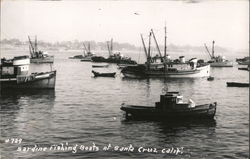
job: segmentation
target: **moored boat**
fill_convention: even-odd
[[[29,43],[30,43],[29,48],[31,57],[30,58],[30,62],[33,63],[54,63],[54,56],[49,55],[48,53],[40,50],[38,50],[37,43],[37,39],[35,36],[35,40],[34,45],[31,41],[30,37],[28,35]]]
[[[90,43],[88,43],[88,48],[86,47],[84,43],[83,44],[83,45],[85,49],[84,55],[81,59],[80,61],[84,62],[88,61],[92,61],[92,59],[91,58],[95,55],[91,52],[90,47]]]
[[[210,76],[206,79],[209,81],[213,81],[214,79],[214,77]]]
[[[165,43],[164,56],[161,55],[161,52],[152,29],[151,30],[149,37],[149,45],[148,50],[146,49],[143,37],[141,36],[142,41],[144,49],[144,50],[147,60],[145,64],[139,64],[135,66],[130,66],[123,68],[121,72],[125,77],[138,78],[152,77],[167,78],[188,78],[203,77],[210,76],[210,65],[206,63],[202,63],[197,61],[199,60],[195,58],[189,59],[191,60],[185,61],[185,56],[180,56],[179,59],[171,60],[169,55],[166,54],[166,26],[165,28]],[[151,50],[150,45],[151,35],[153,35],[157,48],[158,52],[160,56],[155,57],[151,57]],[[159,59],[159,61],[156,60]]]
[[[248,55],[247,57],[241,58],[236,59],[236,62],[240,65],[250,65],[250,59]]]
[[[77,55],[69,57],[69,59],[81,59],[85,56],[81,55]]]
[[[93,68],[99,68],[108,67],[110,65],[107,64],[105,65],[92,65]]]
[[[235,82],[227,82],[227,87],[249,87],[250,85],[249,83],[245,83]]]
[[[108,73],[100,73],[92,70],[92,74],[93,73],[95,77],[115,77],[116,72]]]
[[[93,62],[105,62],[109,63],[124,64],[137,64],[137,62],[133,60],[129,57],[127,57],[123,56],[120,52],[114,53],[113,52],[113,40],[112,38],[109,45],[109,42],[107,42],[108,51],[109,53],[109,57],[107,58],[100,56],[95,56],[91,58]]]
[[[245,67],[247,68],[238,68],[238,70],[244,70],[249,71],[250,69],[249,67]]]
[[[144,106],[128,105],[122,104],[121,108],[120,109],[124,111],[125,111],[126,117],[128,119],[137,119],[156,120],[184,120],[184,121],[188,119],[213,119],[215,115],[217,103],[216,102],[208,104],[197,105],[190,99],[188,103],[184,103],[182,100],[182,96],[177,92],[168,92],[164,95],[160,95],[160,102],[156,102],[155,106]]]
[[[27,56],[19,56],[9,60],[3,59],[1,61],[1,67],[0,86],[1,90],[4,89],[53,89],[55,88],[56,76],[56,71],[43,72],[35,73],[37,72],[32,73],[29,73],[30,62],[30,58]]]
[[[208,61],[208,63],[209,63],[211,67],[233,67],[233,62],[231,61],[226,60],[225,57],[226,56],[215,56],[214,53],[214,45],[215,41],[213,41],[212,44],[212,54],[210,54],[210,53],[206,45],[207,44],[204,44],[207,51],[211,59],[211,60]]]

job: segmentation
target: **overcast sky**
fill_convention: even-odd
[[[50,42],[72,40],[94,40],[98,42],[103,42],[112,38],[118,42],[127,42],[141,47],[140,32],[146,37],[151,28],[155,29],[156,36],[159,40],[159,43],[163,43],[164,38],[164,25],[166,21],[167,30],[168,44],[171,43],[179,45],[203,45],[203,43],[211,43],[212,40],[215,40],[217,45],[237,49],[248,49],[249,43],[249,4],[248,0],[202,1],[195,1],[199,3],[187,3],[187,1],[94,1],[19,1],[1,0],[1,39],[8,38],[17,38],[23,40],[27,40],[27,35],[37,35],[39,40],[49,41]]]

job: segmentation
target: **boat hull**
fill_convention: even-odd
[[[30,62],[33,63],[53,63],[54,61],[54,56],[48,56],[48,57],[34,58],[30,58]]]
[[[209,64],[211,65],[209,66],[214,67],[233,67],[233,62],[214,62]]]
[[[93,62],[104,62],[108,63],[123,64],[136,64],[136,62],[132,60],[124,59],[109,58],[105,58],[101,56],[95,56],[91,58]]]
[[[193,108],[185,109],[167,110],[157,109],[154,107],[137,106],[131,105],[122,105],[121,110],[125,111],[127,120],[128,119],[132,119],[161,120],[178,120],[197,119],[213,119],[215,115],[216,111],[216,103],[212,103],[214,104],[209,104],[199,105]]]
[[[34,76],[19,77],[10,79],[1,79],[0,82],[0,86],[1,90],[4,89],[55,89],[56,77],[56,71],[51,71],[53,72],[50,72]]]
[[[91,58],[84,58],[79,61],[83,62],[91,62],[92,61]]]
[[[250,61],[246,61],[242,62],[238,62],[239,65],[249,65],[250,63]]]
[[[137,71],[139,72],[131,71],[122,71],[122,72],[125,77],[134,78],[150,77],[167,78],[194,78],[205,77],[209,77],[210,75],[210,65],[207,65],[199,67],[195,70],[184,71],[172,72],[154,71],[147,71],[143,72]]]

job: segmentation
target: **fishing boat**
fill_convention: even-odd
[[[1,59],[1,69],[0,84],[1,90],[4,89],[53,89],[55,88],[56,76],[56,71],[42,72],[36,73],[38,72],[29,73],[30,59],[28,56],[19,56],[9,60],[3,59]]]
[[[115,77],[116,72],[108,73],[100,73],[92,70],[92,74],[93,73],[95,77]]]
[[[208,47],[207,48],[206,44],[204,44],[207,52],[208,52],[208,53],[210,57],[212,59],[207,62],[209,63],[211,67],[233,67],[233,62],[231,61],[226,60],[225,57],[226,56],[215,56],[214,53],[214,45],[215,41],[213,41],[212,44],[212,54],[210,54]]]
[[[249,71],[250,69],[250,64],[246,67],[241,67],[237,69],[239,70],[244,70]]]
[[[227,82],[227,87],[249,87],[250,84],[248,83],[232,82]]]
[[[129,57],[127,57],[123,56],[120,52],[114,53],[113,52],[113,40],[112,38],[109,45],[109,41],[108,40],[107,44],[109,55],[109,57],[107,58],[100,56],[95,56],[91,58],[93,62],[105,62],[109,63],[124,64],[136,64],[137,62],[133,60]]]
[[[84,62],[88,61],[92,61],[92,59],[91,59],[94,55],[95,54],[90,51],[90,43],[88,43],[88,49],[84,43],[83,44],[84,48],[83,53],[83,55],[77,55],[69,57],[69,59],[80,59],[80,61]]]
[[[84,43],[83,42],[84,49],[85,47],[84,55],[81,59],[80,61],[84,62],[88,61],[92,61],[92,59],[91,58],[95,55],[91,52],[90,47],[90,42],[88,45],[88,49]]]
[[[240,65],[249,65],[250,63],[250,59],[248,55],[247,57],[236,59],[236,62]]]
[[[49,55],[48,53],[40,50],[38,50],[37,43],[37,38],[35,35],[35,40],[34,45],[32,42],[29,36],[28,35],[29,42],[30,46],[29,44],[30,56],[31,54],[30,61],[32,63],[53,63],[54,61],[54,56]]]
[[[70,56],[69,59],[81,59],[85,56],[81,55],[77,55],[73,56]]]
[[[163,78],[186,78],[203,77],[210,76],[210,65],[206,63],[202,63],[197,61],[199,60],[195,58],[189,59],[191,60],[186,61],[184,56],[180,56],[179,59],[172,60],[169,55],[166,54],[166,26],[165,28],[165,38],[164,53],[164,57],[162,56],[161,51],[158,44],[154,34],[153,29],[151,29],[151,31],[149,35],[149,42],[148,51],[146,48],[143,37],[141,36],[142,42],[147,60],[145,64],[139,64],[135,66],[130,66],[123,68],[121,72],[125,77],[138,78],[156,77]],[[151,36],[153,35],[156,46],[157,49],[160,56],[155,57],[151,57]]]
[[[183,97],[178,93],[180,92],[168,92],[164,95],[160,95],[160,102],[156,102],[154,106],[144,106],[130,105],[122,104],[120,109],[124,111],[125,111],[126,117],[128,119],[136,119],[157,120],[182,120],[184,121],[188,119],[197,119],[195,120],[204,119],[213,119],[215,115],[217,103],[216,102],[208,104],[196,105],[195,102],[190,99],[189,98],[189,102],[183,102]]]

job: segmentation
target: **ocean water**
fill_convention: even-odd
[[[249,82],[249,71],[238,70],[237,65],[231,68],[211,68],[211,75],[215,77],[214,81],[209,81],[205,78],[189,79],[128,79],[124,78],[114,63],[107,68],[94,68],[94,70],[102,72],[117,72],[116,78],[93,77],[92,70],[92,63],[73,60],[66,58],[78,53],[54,52],[55,58],[55,67],[57,71],[56,90],[31,91],[27,90],[17,91],[3,91],[0,96],[1,134],[1,159],[24,158],[80,158],[178,158],[240,158],[238,159],[249,158],[249,88],[226,87],[226,82]],[[124,115],[120,108],[122,103],[139,105],[152,106],[159,100],[160,96],[166,89],[170,91],[178,91],[184,96],[184,100],[192,99],[197,104],[203,104],[217,101],[217,112],[213,121],[176,122],[130,121],[125,120]],[[28,52],[4,51],[1,56],[12,57]],[[133,58],[138,60],[138,54],[132,54]],[[45,66],[36,67],[41,70],[49,67]]]

